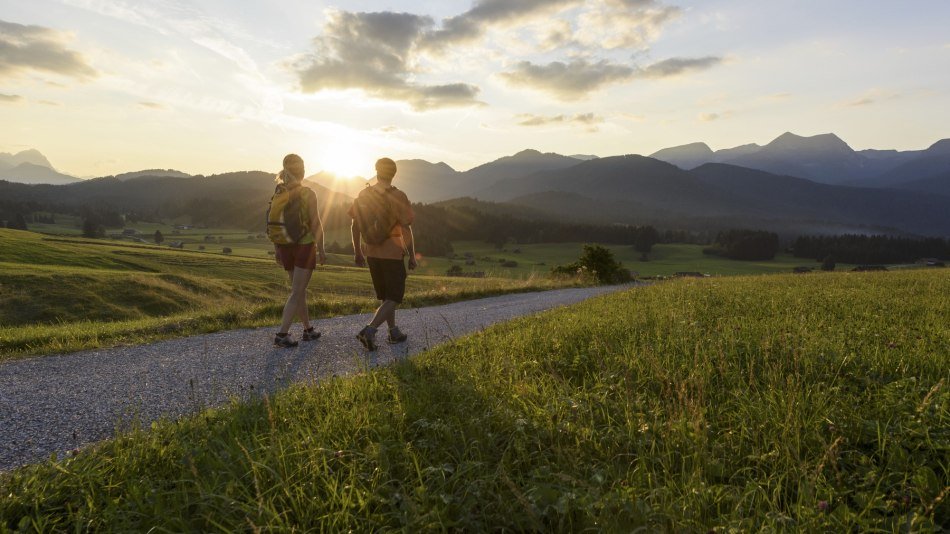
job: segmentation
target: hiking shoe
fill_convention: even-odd
[[[355,336],[367,350],[372,352],[377,350],[377,346],[375,342],[375,337],[377,329],[367,325]]]
[[[298,342],[293,340],[289,334],[276,334],[274,341],[274,346],[282,348],[290,348],[298,346]]]
[[[407,340],[408,336],[404,333],[397,326],[389,329],[388,343],[393,344],[401,343]]]
[[[301,339],[304,341],[310,341],[319,339],[321,336],[321,332],[316,331],[313,327],[304,330]]]

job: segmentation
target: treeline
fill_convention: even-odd
[[[530,220],[502,214],[491,214],[466,206],[449,207],[420,204],[415,204],[416,221],[413,225],[419,248],[430,255],[442,255],[451,252],[451,241],[481,241],[495,244],[499,249],[508,243],[527,244],[577,242],[593,242],[611,244],[639,245],[637,250],[646,251],[661,239],[660,233],[651,226],[599,225],[564,223],[547,220]]]
[[[794,241],[791,248],[794,256],[821,261],[831,258],[837,262],[860,264],[881,264],[914,262],[922,258],[931,258],[946,259],[950,258],[950,240],[935,238],[917,239],[877,235],[873,236],[848,234],[837,236],[801,236]]]
[[[779,249],[779,238],[776,233],[756,230],[734,229],[718,233],[713,246],[704,249],[703,253],[709,255],[715,255],[737,260],[756,261],[770,260],[774,258]]]

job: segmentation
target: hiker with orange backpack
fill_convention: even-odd
[[[275,178],[277,185],[267,212],[267,236],[274,243],[276,262],[286,270],[291,282],[291,292],[284,307],[279,332],[275,335],[274,345],[278,347],[294,347],[299,344],[290,337],[289,330],[295,317],[299,318],[305,328],[300,339],[307,341],[319,339],[320,335],[310,324],[307,303],[307,287],[317,264],[324,265],[326,261],[324,245],[324,232],[319,213],[316,194],[309,188],[302,185],[305,169],[303,159],[295,154],[288,154],[283,160],[283,169]]]
[[[351,231],[355,264],[361,267],[368,265],[377,299],[381,302],[372,319],[356,336],[368,351],[376,351],[375,337],[377,329],[385,322],[389,324],[388,340],[391,344],[405,342],[408,336],[396,326],[395,310],[403,300],[407,275],[404,259],[408,255],[408,270],[416,269],[413,234],[411,227],[414,217],[410,202],[406,194],[392,185],[397,169],[395,162],[389,158],[381,158],[376,163],[376,183],[368,186],[360,192],[349,211],[353,221]]]

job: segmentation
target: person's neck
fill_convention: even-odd
[[[377,177],[376,180],[376,185],[379,187],[386,189],[392,187],[392,181],[385,181]]]

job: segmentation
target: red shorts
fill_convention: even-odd
[[[312,270],[316,268],[317,261],[315,244],[292,245],[275,245],[275,255],[277,263],[283,267],[286,271],[292,271],[296,267]]]

